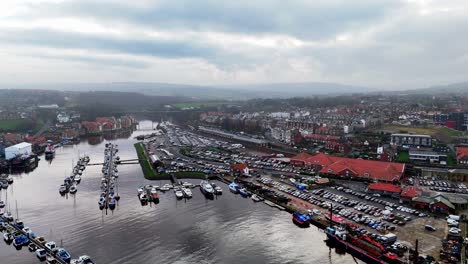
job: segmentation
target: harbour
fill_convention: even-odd
[[[308,263],[356,263],[351,255],[338,255],[324,244],[325,234],[317,228],[300,229],[291,223],[291,215],[262,203],[257,203],[229,192],[227,185],[219,183],[224,192],[214,200],[207,199],[197,188],[192,189],[192,199],[177,199],[173,191],[159,192],[160,203],[143,207],[135,196],[138,186],[172,184],[169,180],[155,181],[145,180],[138,164],[119,167],[119,195],[122,197],[116,209],[107,215],[96,206],[96,195],[99,191],[102,175],[101,166],[87,166],[85,178],[81,183],[79,192],[72,196],[60,197],[57,193],[57,187],[63,180],[63,174],[70,171],[70,161],[83,153],[89,155],[91,162],[102,160],[106,141],[91,146],[84,140],[77,145],[66,146],[56,149],[55,158],[49,163],[41,162],[33,172],[14,175],[15,183],[6,190],[2,190],[2,198],[7,190],[9,202],[17,200],[20,207],[21,217],[31,229],[51,240],[61,241],[73,257],[85,254],[90,256],[98,263],[165,263],[169,262],[190,263],[204,261],[208,263]],[[5,263],[33,263],[36,257],[27,250],[16,251],[13,247],[0,242],[0,254]],[[118,147],[121,160],[137,159],[132,138],[145,132],[135,131],[131,137],[112,140]],[[112,244],[112,254],[102,249],[110,240]],[[179,179],[197,185],[201,180]]]

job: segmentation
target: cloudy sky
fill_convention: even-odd
[[[226,84],[320,81],[370,86],[380,88],[413,88],[438,84],[468,81],[468,0],[290,0],[221,1],[217,0],[0,0],[0,83],[145,81],[209,85]]]

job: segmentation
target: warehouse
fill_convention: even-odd
[[[15,157],[24,155],[26,156],[30,156],[32,153],[32,145],[29,143],[24,142],[5,148],[5,159],[8,160],[14,159]]]

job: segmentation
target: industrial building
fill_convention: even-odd
[[[431,147],[432,145],[432,138],[430,135],[412,134],[392,134],[391,137],[391,144],[394,145],[400,146],[425,147]]]
[[[15,157],[22,156],[30,156],[32,153],[32,145],[29,143],[23,142],[18,144],[5,148],[5,159],[8,160],[14,159]]]

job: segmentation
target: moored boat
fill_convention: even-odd
[[[156,188],[152,188],[150,192],[152,197],[153,202],[157,202],[155,203],[159,202],[159,196],[157,192]]]
[[[192,198],[192,193],[190,189],[188,188],[182,188],[182,192],[183,192],[185,198]]]
[[[7,232],[6,232],[3,234],[4,240],[7,244],[8,242],[8,244],[13,242],[14,238],[14,237],[11,233]]]
[[[239,194],[243,197],[247,197],[251,194],[244,188],[240,188],[239,190]]]
[[[69,263],[70,263],[71,259],[71,256],[68,251],[67,251],[63,248],[59,248],[57,252],[57,257],[64,261],[64,262]]]
[[[35,253],[38,259],[42,261],[46,259],[47,251],[44,249],[37,249],[35,252]]]
[[[183,192],[177,187],[175,187],[174,190],[175,195],[177,199],[182,199],[184,196]]]
[[[77,187],[74,185],[70,187],[69,191],[71,194],[75,194],[77,191]]]
[[[299,212],[294,212],[293,215],[292,219],[294,223],[298,224],[297,225],[306,227],[310,226],[310,216],[307,214],[303,214]]]
[[[222,188],[214,183],[211,183],[212,186],[214,190],[214,193],[217,195],[222,195]]]
[[[255,202],[260,202],[264,200],[264,199],[256,194],[253,194],[251,197],[251,199]]]
[[[237,184],[233,182],[234,183],[229,184],[229,190],[234,193],[238,193],[240,188],[241,187]]]
[[[213,198],[214,194],[214,190],[210,183],[207,181],[201,181],[200,185],[200,189],[203,194],[208,198]]]

